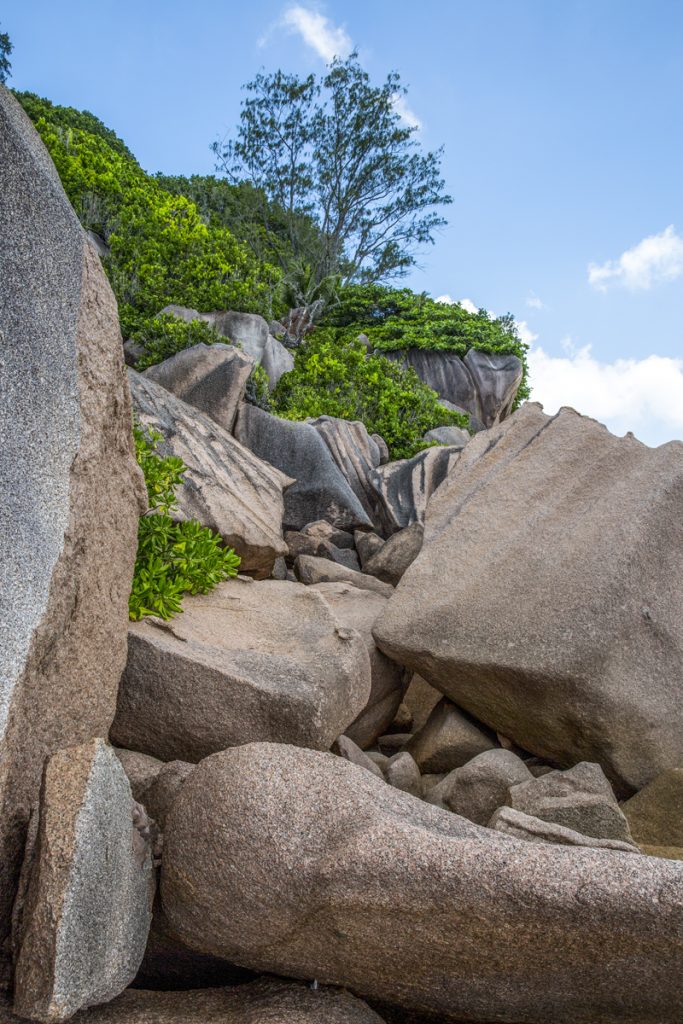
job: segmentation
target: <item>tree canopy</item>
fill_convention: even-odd
[[[13,45],[7,32],[0,32],[0,83],[5,83],[11,74],[11,65],[10,56],[13,50]]]

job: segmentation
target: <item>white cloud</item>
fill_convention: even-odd
[[[410,109],[403,94],[396,93],[392,101],[394,109],[408,127],[421,130],[422,123],[418,116]]]
[[[683,359],[650,355],[642,359],[621,359],[611,363],[601,362],[592,355],[590,346],[575,349],[568,338],[563,343],[566,355],[557,357],[549,355],[539,346],[529,351],[529,366],[533,401],[540,401],[548,413],[554,413],[563,405],[567,405],[606,424],[611,431],[619,436],[631,430],[642,442],[654,446],[675,438],[683,439]]]
[[[337,57],[345,58],[353,51],[353,44],[346,30],[340,26],[336,26],[325,16],[318,12],[299,5],[287,7],[281,21],[289,31],[298,33],[307,45],[312,48],[327,64]]]
[[[674,280],[683,274],[683,238],[676,234],[673,224],[660,233],[646,237],[633,247],[627,250],[616,260],[611,260],[601,265],[590,262],[588,269],[588,279],[590,284],[599,291],[606,291],[610,286],[619,285],[632,290],[646,290],[654,285]]]
[[[474,314],[478,313],[479,307],[473,302],[468,298],[462,298],[464,299],[458,300],[458,304],[465,310],[470,313]]]
[[[520,338],[523,343],[530,345],[538,339],[538,334],[534,333],[529,327],[526,321],[515,321],[516,327]]]
[[[527,298],[526,303],[527,307],[538,310],[541,310],[545,308],[545,305],[541,299],[532,291]]]

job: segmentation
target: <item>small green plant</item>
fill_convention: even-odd
[[[150,509],[140,518],[138,532],[138,547],[129,606],[129,617],[136,622],[149,614],[167,620],[182,610],[182,594],[207,593],[222,581],[236,575],[241,561],[233,550],[222,547],[220,536],[193,520],[175,522],[170,513],[178,509],[174,490],[180,484],[186,467],[180,458],[172,456],[162,457],[156,450],[162,435],[135,423],[134,434],[136,458],[143,471]]]
[[[247,382],[245,394],[245,400],[251,404],[255,405],[266,411],[270,411],[272,407],[269,377],[262,365],[259,363],[254,365]]]
[[[226,342],[229,339],[221,338],[212,326],[204,321],[196,319],[189,322],[169,314],[161,314],[145,321],[141,328],[134,332],[132,339],[144,347],[144,354],[136,364],[136,368],[140,371],[159,363],[183,350],[201,343],[210,345],[222,340]]]

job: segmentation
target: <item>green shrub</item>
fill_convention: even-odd
[[[185,321],[170,314],[162,314],[147,320],[132,336],[133,340],[144,346],[145,352],[136,364],[136,369],[140,371],[157,364],[185,349],[203,343],[208,345],[227,340],[221,337],[210,324],[200,320]]]
[[[512,315],[492,319],[484,308],[473,314],[459,306],[437,302],[425,294],[414,293],[409,289],[394,289],[378,285],[350,285],[341,290],[338,303],[327,312],[322,321],[325,326],[348,329],[368,336],[375,350],[388,351],[412,348],[450,351],[463,356],[472,348],[492,353],[507,353],[517,355],[524,367],[524,375],[516,400],[516,405],[530,396],[527,378],[527,345],[520,340]]]
[[[253,368],[247,382],[245,394],[245,400],[251,404],[255,405],[266,411],[270,411],[272,407],[269,376],[261,364],[257,363]]]
[[[422,382],[412,368],[406,369],[380,355],[367,355],[365,347],[353,333],[330,329],[319,329],[297,350],[294,369],[281,378],[272,396],[275,411],[283,417],[296,420],[325,415],[363,422],[370,433],[379,433],[386,441],[393,458],[408,458],[427,446],[422,438],[425,432],[438,426],[449,425],[468,427],[468,417],[446,409],[440,402],[435,392]]]
[[[170,515],[176,508],[175,489],[181,482],[185,467],[181,459],[172,456],[162,457],[155,451],[162,435],[135,424],[134,431],[136,456],[145,478],[150,508],[139,520],[138,547],[129,606],[129,617],[136,621],[148,615],[154,615],[166,620],[182,610],[182,594],[207,593],[220,582],[237,574],[240,558],[230,549],[223,547],[219,536],[196,521],[175,522]]]

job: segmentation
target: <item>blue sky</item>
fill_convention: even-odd
[[[618,434],[630,429],[649,445],[683,437],[683,135],[679,127],[683,86],[683,4],[666,0],[562,0],[491,0],[407,3],[366,0],[216,2],[138,1],[3,0],[0,23],[14,41],[12,86],[33,90],[58,102],[92,110],[123,137],[146,169],[189,174],[213,171],[209,143],[237,122],[242,85],[261,68],[306,72],[323,70],[326,56],[355,47],[375,80],[396,68],[409,88],[405,116],[416,120],[425,147],[445,146],[444,172],[454,203],[447,211],[449,223],[407,282],[416,289],[516,315],[532,345],[531,363],[534,394],[551,412],[564,402],[605,422]]]

